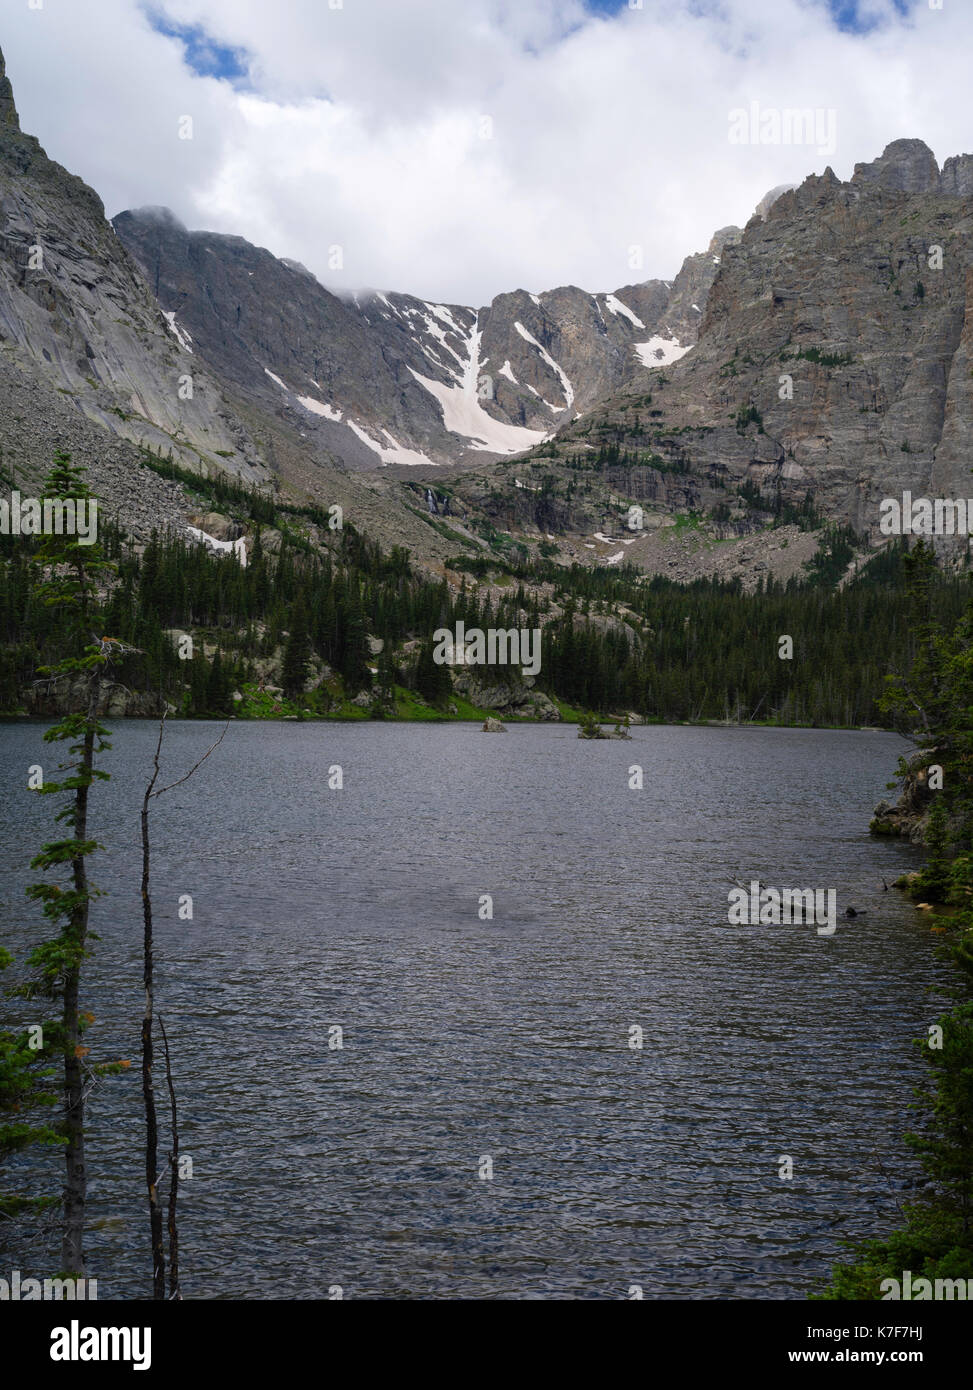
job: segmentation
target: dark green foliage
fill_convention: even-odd
[[[962,865],[946,874],[946,860],[970,855],[973,838],[973,599],[969,599],[959,620],[941,604],[940,577],[932,547],[921,538],[904,558],[909,620],[913,637],[910,662],[898,665],[888,679],[880,705],[886,721],[917,740],[921,756],[919,768],[939,767],[941,784],[932,813],[931,857],[916,885],[933,901],[948,901],[964,906],[966,881]]]
[[[596,472],[602,474],[615,470],[651,469],[658,473],[680,475],[686,474],[688,470],[687,464],[679,459],[668,459],[653,451],[623,448],[621,442],[624,437],[638,432],[634,425],[625,430],[609,427],[602,431],[602,441],[597,449],[568,456],[561,460],[566,467],[579,472]],[[657,422],[652,427],[655,441],[665,436],[664,427]],[[662,415],[662,411],[649,411],[650,416],[657,417]],[[616,437],[609,443],[604,440],[609,433]]]
[[[807,566],[809,582],[829,588],[837,584],[845,575],[856,553],[857,535],[852,527],[828,525],[820,548]]]
[[[286,696],[293,699],[303,694],[311,652],[310,625],[306,598],[303,592],[298,595],[290,616],[290,630],[284,652],[281,674],[281,684]]]
[[[206,700],[207,712],[213,716],[222,716],[230,713],[232,709],[230,683],[224,667],[220,650],[217,648],[209,668],[206,687]]]
[[[953,992],[960,1002],[917,1042],[929,1072],[917,1095],[918,1123],[907,1141],[919,1157],[926,1182],[920,1199],[904,1206],[905,1228],[861,1248],[850,1263],[837,1268],[823,1297],[880,1299],[883,1279],[903,1280],[906,1269],[914,1280],[973,1280],[973,1003],[968,1001],[973,968],[973,862],[970,836],[973,776],[973,605],[955,624],[944,622],[937,589],[939,577],[932,549],[920,539],[905,562],[914,639],[913,660],[889,681],[884,708],[903,727],[916,730],[925,768],[938,764],[943,774],[943,788],[936,792],[928,830],[929,858],[916,887],[925,897],[954,904],[957,911],[942,920],[947,932],[945,949],[962,973]]]
[[[433,656],[434,645],[430,640],[422,643],[415,669],[415,687],[419,695],[429,704],[438,708],[444,707],[453,690],[448,668],[444,665],[436,663]]]
[[[598,717],[593,711],[584,711],[579,722],[579,736],[590,739],[596,739],[604,737]]]
[[[89,908],[98,891],[88,877],[87,860],[100,846],[89,834],[89,792],[96,781],[109,779],[96,765],[97,756],[111,745],[97,716],[103,671],[108,659],[90,625],[96,613],[97,587],[116,569],[97,542],[86,546],[70,535],[46,535],[36,548],[30,599],[38,616],[45,611],[56,616],[66,651],[59,661],[41,671],[53,685],[69,680],[81,683],[83,710],[67,714],[43,735],[46,744],[68,743],[69,761],[58,766],[59,780],[44,776],[40,794],[68,796],[54,818],[71,833],[44,845],[30,864],[49,876],[27,887],[27,896],[39,904],[56,934],[33,949],[26,961],[35,973],[27,994],[37,993],[60,1003],[59,1051],[63,1059],[63,1118],[58,1132],[64,1135],[66,1168],[61,1264],[66,1273],[84,1275],[83,1237],[87,1186],[84,1146],[85,1096],[90,1070],[82,1040],[89,1017],[79,1008],[82,964],[90,953]],[[45,486],[45,496],[89,505],[93,500],[80,470],[73,468],[67,455],[57,453]]]
[[[761,412],[751,403],[741,407],[736,416],[735,425],[738,433],[743,434],[751,423],[757,424],[759,432],[763,433],[763,418]]]
[[[800,502],[785,498],[780,484],[775,488],[772,500],[765,496],[757,484],[749,479],[739,485],[736,490],[737,494],[747,505],[750,510],[771,515],[775,526],[797,525],[801,531],[809,531],[823,528],[826,524],[825,518],[819,513],[814,503],[813,495],[809,490]],[[853,544],[857,537],[851,527],[839,528]]]
[[[574,705],[634,710],[645,716],[667,720],[742,718],[817,725],[882,724],[890,720],[878,705],[887,673],[908,668],[916,655],[906,549],[901,542],[877,555],[839,594],[828,591],[853,556],[853,532],[833,528],[807,577],[783,585],[768,579],[755,595],[743,595],[739,583],[702,580],[685,586],[623,566],[598,568],[515,554],[459,557],[449,567],[481,579],[493,574],[511,580],[500,599],[486,606],[474,585],[461,592],[416,573],[400,547],[385,554],[346,522],[323,553],[294,545],[285,535],[279,554],[266,553],[258,536],[245,569],[234,556],[218,557],[174,537],[154,536],[140,558],[125,547],[117,533],[103,527],[117,570],[110,589],[96,598],[92,625],[144,652],[113,662],[112,676],[132,689],[160,690],[182,713],[204,718],[229,710],[220,693],[253,680],[253,663],[287,642],[299,593],[305,596],[312,653],[341,679],[348,694],[371,687],[369,635],[395,646],[410,640],[428,641],[438,626],[544,627],[539,688]],[[70,649],[63,614],[40,606],[29,581],[30,540],[0,536],[0,688],[10,709],[39,666]],[[932,571],[929,597],[945,623],[956,623],[969,590],[969,578]],[[810,494],[799,506],[784,504],[778,519],[820,525]],[[196,632],[196,659],[181,661],[165,628]],[[220,650],[221,680],[210,685],[209,663],[200,653],[203,640]],[[538,585],[549,586],[571,618],[548,619],[549,602],[535,593]],[[769,515],[773,507],[753,484],[742,484],[739,495]],[[796,642],[793,662],[778,659],[778,637],[787,632]],[[593,623],[594,614],[616,613],[628,609],[624,623]],[[427,674],[442,699],[448,671]]]
[[[804,360],[830,368],[851,364],[854,360],[854,355],[848,354],[822,352],[819,348],[812,347],[807,349],[801,349],[791,353],[785,352],[781,354],[781,361],[796,360]]]
[[[64,1143],[56,1125],[46,1121],[45,1113],[58,1104],[55,1063],[62,1040],[61,1025],[51,1019],[39,1024],[40,1032],[32,1034],[24,1027],[18,1030],[0,1029],[0,1170],[7,1159],[33,1143],[49,1145]],[[0,1190],[0,1222],[26,1209],[50,1204],[54,1198],[28,1197]],[[0,973],[13,962],[10,954],[0,947]]]

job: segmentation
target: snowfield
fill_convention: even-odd
[[[681,346],[677,338],[668,339],[655,335],[646,342],[633,344],[634,349],[645,366],[650,368],[668,365],[682,357],[691,349],[691,345],[685,347]]]
[[[224,554],[235,553],[242,568],[247,566],[247,560],[245,539],[241,537],[234,541],[222,541],[191,525],[187,525],[186,529],[194,539],[206,545],[211,552]]]
[[[385,428],[381,431],[390,444],[384,446],[370,437],[361,426],[348,419],[347,425],[365,445],[378,455],[384,464],[397,463],[411,466],[430,465],[435,466],[435,462],[420,452],[411,450],[400,445]]]
[[[343,419],[342,411],[336,409],[330,405],[306,396],[298,396],[297,399],[302,406],[310,412],[327,418],[339,423]]]
[[[483,409],[478,393],[481,336],[477,316],[467,337],[467,360],[459,381],[456,385],[441,383],[423,376],[410,367],[410,371],[417,381],[436,398],[442,407],[444,426],[447,430],[471,441],[470,447],[475,450],[507,454],[524,451],[548,438],[545,432],[509,424],[496,420]]]
[[[606,294],[605,299],[607,308],[614,314],[623,316],[629,319],[636,328],[644,329],[646,324],[626,305],[613,294]]]
[[[191,336],[176,323],[176,311],[163,311],[163,315],[171,332],[175,335],[181,348],[192,355],[193,352]]]

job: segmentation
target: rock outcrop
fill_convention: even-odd
[[[502,683],[495,675],[469,667],[461,667],[453,674],[454,689],[473,705],[484,710],[490,709],[503,716],[550,722],[561,721],[560,711],[549,697],[526,683]]]
[[[481,307],[438,304],[390,291],[343,298],[328,291],[302,266],[234,237],[189,231],[163,208],[128,212],[108,224],[98,194],[49,158],[22,129],[0,54],[0,449],[18,481],[40,477],[56,448],[67,447],[112,510],[142,538],[153,525],[186,527],[186,496],[142,467],[140,451],[149,448],[198,471],[222,471],[342,510],[383,547],[401,544],[436,572],[463,549],[489,548],[490,528],[500,524],[543,545],[575,531],[563,558],[610,565],[662,550],[662,528],[676,513],[718,516],[719,538],[759,550],[766,542],[743,499],[796,508],[811,493],[816,510],[879,541],[879,501],[890,496],[970,496],[973,443],[973,155],[955,155],[941,168],[921,140],[897,140],[843,183],[830,171],[769,191],[745,229],[722,228],[704,253],[688,257],[674,281],[651,280],[596,294],[571,286],[535,293],[517,289]],[[655,570],[691,579],[699,567],[679,543]],[[788,537],[770,572],[785,579],[807,559]],[[630,501],[645,510],[644,542],[617,530]],[[767,567],[766,556],[748,555],[741,577],[752,587]],[[431,513],[423,490],[436,475],[439,502]],[[531,693],[539,717],[557,717]]]
[[[68,713],[86,709],[89,697],[89,685],[87,677],[82,676],[72,680],[66,680],[51,684],[39,684],[27,692],[25,703],[27,713],[38,718],[60,717]],[[132,690],[120,683],[109,679],[103,682],[98,708],[98,716],[110,719],[160,717],[168,704],[158,692]]]
[[[20,127],[19,119],[14,100],[11,84],[6,74],[5,60],[0,50],[0,126],[12,127],[19,131]]]
[[[899,796],[895,804],[883,799],[875,808],[869,827],[871,833],[882,836],[907,838],[914,844],[924,845],[930,814],[937,793],[929,789],[927,767],[936,760],[930,752],[919,752],[909,759]]]

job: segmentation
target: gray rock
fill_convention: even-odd
[[[874,183],[889,189],[910,194],[933,192],[939,193],[940,174],[935,157],[924,141],[916,139],[900,139],[889,144],[879,158],[869,163],[856,163],[851,184]]]
[[[940,181],[941,192],[948,195],[967,198],[973,195],[973,155],[965,154],[948,158],[943,165]]]
[[[93,190],[47,157],[37,140],[21,132],[10,86],[0,58],[0,250],[0,338],[8,364],[20,368],[38,399],[58,393],[80,418],[138,446],[168,453],[189,468],[217,468],[221,454],[234,461],[236,471],[251,480],[268,477],[261,450],[232,409],[204,361],[181,346],[138,268],[105,218],[102,202]],[[183,387],[191,377],[192,393]]]
[[[0,50],[0,125],[12,126],[15,130],[20,130],[19,119],[15,105],[11,84],[6,75],[6,70],[2,50]]]
[[[920,141],[896,142],[846,184],[829,171],[776,198],[765,221],[753,217],[738,243],[725,246],[694,350],[653,377],[651,416],[632,389],[610,398],[558,435],[558,461],[600,437],[622,437],[630,450],[656,455],[667,467],[607,471],[604,482],[654,512],[706,512],[729,502],[731,533],[748,513],[733,509],[741,485],[756,485],[770,505],[779,488],[783,499],[798,505],[810,490],[818,509],[879,541],[879,503],[890,496],[970,496],[969,459],[973,446],[973,194],[962,194],[970,179],[970,158],[949,164],[948,190],[942,191],[934,157]],[[746,566],[752,576],[759,562],[778,572],[791,556],[771,558],[766,536]],[[695,575],[672,549],[655,567],[683,580]],[[929,267],[930,248],[949,241],[941,270]],[[780,377],[788,375],[793,396],[782,400]],[[567,482],[571,474],[544,459],[544,466]],[[649,548],[638,542],[632,558]]]
[[[758,216],[765,222],[771,207],[784,193],[794,190],[798,185],[785,183],[776,186],[766,193],[757,205],[754,215]]]
[[[208,512],[200,514],[194,514],[189,518],[195,526],[218,540],[227,541],[233,541],[245,534],[243,526],[239,523],[224,515],[216,512]]]
[[[652,281],[624,286],[611,295],[566,286],[533,295],[522,289],[496,296],[488,306],[433,306],[411,295],[392,292],[342,299],[328,292],[307,270],[236,237],[188,231],[165,209],[144,208],[117,215],[115,229],[157,292],[162,305],[191,336],[194,350],[218,375],[267,413],[298,429],[306,451],[320,459],[334,455],[356,470],[380,468],[390,440],[437,463],[484,463],[484,451],[446,428],[438,397],[416,378],[453,391],[461,365],[469,360],[474,325],[480,334],[477,374],[481,409],[498,424],[549,433],[627,382],[646,382],[646,369],[634,346],[656,336],[690,347],[695,341],[723,246],[740,237],[738,228],[722,229],[706,253],[687,258],[675,282]],[[351,420],[378,446],[371,449],[349,426]]]

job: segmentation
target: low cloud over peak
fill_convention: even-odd
[[[905,7],[893,0],[839,4],[726,0],[721,4],[582,4],[577,0],[412,0],[333,0],[166,0],[148,7],[133,0],[72,0],[71,6],[11,7],[5,18],[4,48],[23,127],[100,192],[110,213],[145,204],[166,205],[186,225],[239,235],[304,264],[335,291],[375,285],[412,291],[441,302],[483,303],[515,283],[538,289],[573,282],[594,290],[655,276],[672,277],[687,252],[705,247],[715,226],[745,223],[767,189],[831,167],[844,179],[902,134],[927,141],[941,161],[969,145],[965,62],[973,32],[969,6]],[[781,119],[791,110],[817,119]]]

